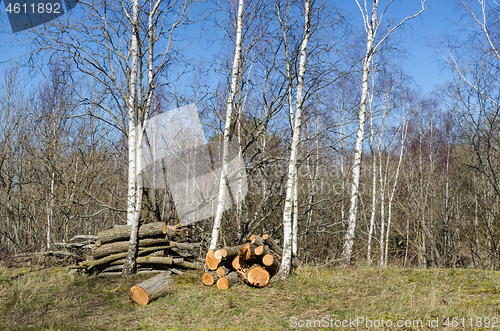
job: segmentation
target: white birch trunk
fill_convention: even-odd
[[[47,251],[50,251],[51,247],[51,231],[53,218],[54,200],[54,181],[55,183],[54,176],[55,176],[54,172],[52,172],[50,189],[47,214],[47,227],[46,231],[47,247]]]
[[[371,17],[368,17],[366,1],[364,7],[359,4],[358,0],[355,0],[362,14],[367,36],[367,47],[365,56],[363,60],[362,74],[361,99],[358,120],[358,127],[354,155],[350,208],[346,234],[345,233],[341,266],[345,267],[349,264],[352,254],[357,214],[357,204],[360,174],[363,139],[364,139],[365,122],[368,94],[368,79],[373,58],[373,54],[383,42],[387,39],[390,34],[408,20],[417,17],[425,10],[424,1],[421,0],[422,8],[417,14],[405,18],[400,22],[388,30],[382,38],[374,46],[374,40],[381,22],[377,22],[377,14],[378,0],[373,0]],[[387,9],[386,7],[381,15],[383,16]],[[387,6],[388,6],[393,2],[391,0]]]
[[[374,137],[373,122],[373,112],[370,117],[371,131],[370,144],[371,142],[372,166],[372,203],[371,210],[370,225],[368,234],[367,249],[367,259],[370,264],[371,262],[371,247],[372,237],[374,229],[376,209],[376,171],[377,173],[375,154],[373,150],[374,148],[374,142],[373,135]]]
[[[361,102],[358,117],[358,127],[354,155],[353,173],[352,177],[351,194],[349,214],[349,218],[347,224],[347,230],[344,239],[344,244],[341,258],[343,259],[341,265],[345,267],[349,264],[351,258],[355,232],[357,213],[357,204],[361,165],[361,160],[365,127],[365,120],[369,89],[368,82],[373,54],[374,31],[376,25],[378,0],[374,0],[370,24],[367,24],[367,45],[365,57],[363,61],[362,74]]]
[[[227,181],[228,151],[230,136],[230,130],[232,118],[234,99],[236,92],[240,64],[242,40],[242,24],[244,4],[244,0],[239,0],[237,19],[236,40],[236,45],[235,49],[231,80],[231,85],[227,104],[225,128],[223,139],[223,150],[221,172],[221,176],[219,184],[219,189],[216,214],[214,220],[211,242],[209,248],[210,249],[215,249],[219,238],[220,228],[224,207]]]
[[[295,170],[295,174],[296,178],[294,183],[293,196],[293,215],[292,236],[292,254],[297,255],[297,244],[298,222],[298,172],[296,168]]]
[[[381,225],[380,236],[380,256],[381,254],[380,265],[383,266],[384,264],[384,244],[385,222],[385,185],[387,181],[387,171],[384,175],[382,164],[382,153],[380,147],[379,154],[379,173],[380,179],[379,177],[380,187],[380,221]],[[386,161],[389,162],[389,156]]]
[[[305,23],[304,28],[304,35],[301,43],[299,69],[297,80],[296,107],[295,119],[294,120],[291,150],[288,173],[287,187],[283,221],[284,234],[282,263],[279,272],[280,278],[287,279],[290,272],[292,257],[293,228],[292,227],[292,212],[294,197],[294,189],[297,178],[297,159],[301,122],[303,102],[303,86],[305,70],[307,45],[310,35],[310,1],[306,0],[304,8]]]
[[[143,194],[138,194],[137,177],[137,148],[139,129],[136,123],[136,93],[138,69],[138,17],[139,11],[138,0],[132,0],[132,19],[131,24],[132,32],[130,49],[131,55],[130,75],[128,81],[129,86],[127,103],[129,120],[128,137],[129,158],[128,185],[127,212],[127,224],[132,226],[127,256],[123,268],[122,275],[125,276],[135,273],[136,267],[136,260],[138,229],[137,204],[140,195],[141,199]]]
[[[404,144],[406,136],[406,130],[407,124],[403,122],[402,138],[401,143],[401,147],[398,164],[393,185],[391,194],[389,198],[388,205],[388,212],[387,227],[385,241],[384,265],[384,267],[387,267],[388,253],[388,244],[390,228],[391,224],[392,208],[392,204],[394,197],[395,192],[397,185],[399,174],[400,169],[402,162],[404,148]]]

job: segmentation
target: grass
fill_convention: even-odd
[[[281,330],[292,329],[327,329],[344,320],[362,318],[370,320],[373,327],[364,323],[350,329],[384,329],[375,327],[377,322],[390,320],[393,324],[392,330],[412,330],[422,329],[418,323],[408,327],[397,328],[396,321],[422,321],[423,328],[429,329],[429,320],[438,321],[439,329],[443,329],[446,317],[465,324],[464,328],[460,323],[456,329],[481,329],[479,322],[486,322],[485,317],[490,317],[490,327],[500,328],[500,320],[495,324],[494,318],[500,318],[500,272],[466,269],[413,269],[361,267],[344,269],[307,267],[299,269],[285,282],[275,280],[267,287],[260,289],[237,285],[226,291],[201,285],[200,273],[187,273],[176,278],[176,291],[143,307],[132,304],[129,300],[129,288],[151,275],[136,275],[125,278],[117,277],[100,278],[81,274],[70,274],[66,268],[37,269],[33,268],[0,268],[0,330],[177,330],[192,329],[215,330]],[[316,328],[305,328],[314,325],[316,319]]]

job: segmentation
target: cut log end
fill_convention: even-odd
[[[131,300],[140,305],[147,305],[149,302],[149,298],[147,294],[142,288],[135,285],[133,286],[132,286],[130,290],[131,294]]]
[[[269,254],[267,254],[263,256],[262,261],[265,266],[270,266],[274,263],[274,259],[273,255]]]
[[[270,278],[270,276],[269,272],[262,267],[258,265],[254,265],[256,266],[253,266],[249,269],[248,270],[246,274],[246,281],[251,285],[257,287],[262,287],[266,286],[269,282]]]
[[[238,283],[239,283],[239,277],[237,272],[232,272],[223,277],[222,277],[218,280],[216,285],[218,289],[222,289],[225,290]]]
[[[212,273],[210,272],[204,272],[202,276],[202,281],[204,285],[209,286],[213,285],[214,284],[216,280]]]
[[[222,266],[216,269],[216,273],[219,278],[223,277],[228,273],[228,269]]]
[[[222,250],[216,250],[215,249],[214,254],[215,259],[220,260],[218,261],[222,260],[223,256],[222,252],[220,251]]]
[[[208,252],[206,255],[205,262],[207,266],[210,270],[216,270],[220,263],[221,259],[222,258],[217,258],[215,255],[215,251],[212,249],[208,251]],[[220,250],[219,253],[220,255]]]
[[[223,277],[218,280],[216,285],[218,289],[228,289],[229,287],[229,280],[225,277]]]
[[[265,246],[264,245],[260,245],[262,246],[257,246],[259,247],[255,248],[255,255],[258,255],[259,256],[263,254],[265,249]]]

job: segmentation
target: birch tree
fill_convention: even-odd
[[[304,78],[306,66],[307,45],[310,37],[310,21],[311,15],[310,0],[305,0],[304,7],[304,28],[303,37],[300,48],[300,52],[299,69],[297,77],[296,98],[296,106],[295,117],[291,112],[291,118],[293,118],[293,126],[291,148],[291,152],[289,161],[285,203],[283,219],[283,227],[284,231],[283,242],[283,252],[282,263],[279,272],[280,278],[287,279],[290,272],[292,258],[293,234],[292,214],[295,197],[297,177],[297,158],[302,121]]]
[[[244,7],[244,0],[239,0],[236,22],[236,37],[235,48],[232,71],[231,74],[231,84],[226,109],[226,115],[223,139],[223,145],[221,173],[218,193],[217,208],[212,231],[212,236],[209,248],[214,249],[216,248],[219,236],[222,217],[224,210],[225,197],[227,188],[228,156],[229,142],[231,138],[231,128],[233,117],[233,111],[235,102],[235,98],[237,90],[237,85],[240,73],[239,74],[242,42],[242,31]]]
[[[385,245],[385,249],[382,253],[382,262],[384,267],[387,267],[389,239],[389,235],[390,231],[392,216],[392,205],[393,203],[399,176],[399,172],[401,167],[403,157],[404,147],[406,136],[407,125],[407,121],[408,120],[404,119],[401,128],[401,143],[400,148],[399,159],[394,177],[394,180],[391,193],[390,194],[388,204],[388,208],[387,227],[384,240]],[[384,236],[384,233],[381,234]]]
[[[369,95],[369,86],[368,82],[374,54],[378,51],[389,36],[394,31],[408,20],[416,17],[422,13],[426,8],[424,4],[425,0],[421,1],[422,9],[414,15],[406,17],[394,26],[390,25],[386,32],[378,39],[378,33],[381,26],[384,15],[394,0],[389,1],[379,17],[377,13],[379,0],[373,0],[371,11],[369,14],[367,0],[364,1],[364,6],[362,6],[359,0],[355,0],[358,6],[362,16],[366,35],[366,51],[362,61],[361,96],[358,117],[358,127],[356,135],[356,141],[354,149],[352,177],[349,214],[347,224],[347,230],[344,237],[343,251],[341,256],[342,260],[341,265],[345,267],[349,264],[351,258],[354,241],[357,213],[357,203],[360,178],[362,153],[365,128],[365,120]]]
[[[55,54],[72,60],[81,75],[91,78],[95,83],[97,93],[90,93],[79,88],[74,82],[80,79],[76,74],[67,81],[75,96],[94,109],[89,115],[104,121],[119,129],[128,139],[128,186],[126,202],[126,223],[132,226],[129,248],[122,275],[132,274],[136,269],[135,260],[137,249],[137,237],[142,199],[142,141],[151,110],[151,101],[156,87],[160,84],[168,66],[173,64],[182,47],[174,48],[175,32],[180,26],[187,24],[187,15],[192,4],[192,0],[165,1],[161,0],[133,0],[129,2],[81,2],[79,7],[85,12],[81,18],[73,12],[67,16],[69,21],[53,21],[34,30],[36,38],[32,54]]]

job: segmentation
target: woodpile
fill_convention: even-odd
[[[186,234],[188,229],[179,225],[169,226],[164,222],[155,222],[141,225],[139,229],[139,241],[137,261],[138,272],[145,273],[151,273],[168,270],[174,273],[180,274],[180,269],[203,269],[203,264],[197,261],[196,257],[200,247],[200,243],[192,242]],[[78,264],[77,268],[83,269],[87,272],[105,275],[121,274],[128,249],[131,226],[121,225],[98,233],[96,242],[90,248],[90,254],[86,260]]]
[[[202,274],[202,284],[209,286],[215,285],[219,289],[226,289],[238,283],[243,282],[251,286],[258,287],[263,287],[267,285],[272,277],[278,272],[281,265],[282,250],[276,242],[275,243],[267,233],[261,237],[254,235],[251,236],[248,242],[241,246],[227,247],[215,250],[210,250],[206,253],[205,262],[207,271]],[[292,267],[298,267],[298,262],[295,256],[292,261]]]

